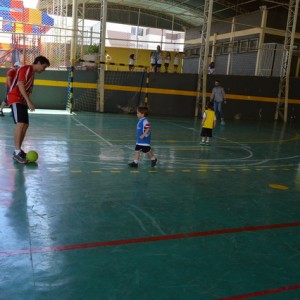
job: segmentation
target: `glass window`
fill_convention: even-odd
[[[239,52],[247,52],[248,50],[248,40],[241,40],[239,46]]]
[[[222,48],[222,44],[215,44],[215,55],[220,55],[221,53]]]
[[[228,42],[224,43],[223,42],[222,50],[222,54],[228,54],[229,52],[230,43]]]
[[[249,42],[249,49],[250,51],[254,51],[257,50],[258,46],[258,39],[251,39]]]
[[[131,35],[136,35],[136,27],[131,27]]]

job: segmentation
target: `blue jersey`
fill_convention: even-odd
[[[150,146],[151,136],[151,130],[149,131],[147,136],[146,136],[142,139],[141,140],[140,136],[143,135],[146,129],[150,128],[150,124],[147,118],[140,118],[137,124],[137,133],[136,144],[139,145],[146,146]]]

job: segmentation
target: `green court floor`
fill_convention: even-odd
[[[227,121],[225,126],[216,125],[211,146],[200,146],[200,120],[193,118],[150,117],[152,128],[152,148],[158,159],[158,165],[152,169],[148,157],[143,156],[138,169],[130,169],[127,164],[134,158],[135,134],[137,119],[135,115],[80,113],[73,115],[36,113],[30,115],[31,124],[24,145],[24,151],[35,150],[40,154],[37,164],[19,165],[12,160],[14,123],[8,113],[0,121],[0,300],[153,300],[168,299],[172,300],[241,299],[287,300],[300,299],[300,124],[291,124],[238,121]]]

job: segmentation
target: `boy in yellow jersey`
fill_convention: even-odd
[[[215,126],[216,124],[216,116],[214,111],[212,102],[208,102],[206,108],[207,109],[203,112],[202,127],[201,135],[202,139],[201,144],[204,145],[210,145],[209,142],[209,141],[212,136],[212,130]]]

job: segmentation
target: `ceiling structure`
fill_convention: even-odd
[[[205,0],[107,0],[107,21],[117,23],[143,26],[156,28],[171,29],[180,31],[184,31],[189,28],[201,26],[203,21],[203,17]],[[260,9],[263,5],[269,9],[288,9],[289,0],[214,0],[213,13],[213,19],[220,19],[229,18],[238,15],[249,13]],[[78,0],[78,5],[85,5],[85,19],[99,20],[100,14],[100,0]],[[46,11],[47,7],[51,1],[47,0],[40,0],[38,6],[40,10]],[[72,0],[65,0],[62,2],[66,3],[68,16],[71,16],[72,8]],[[59,1],[55,0],[54,3]]]

